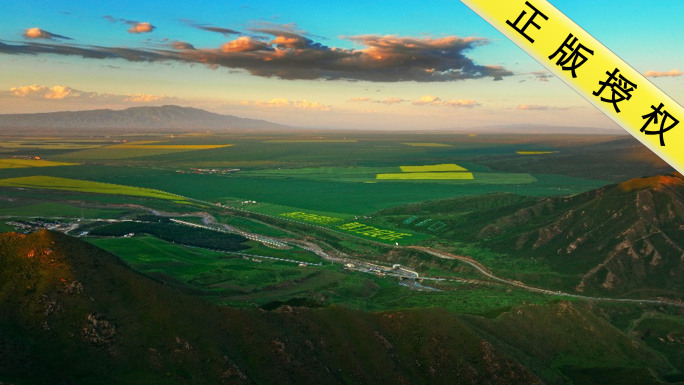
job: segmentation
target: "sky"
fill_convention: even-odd
[[[4,21],[0,25],[0,113],[28,113],[173,104],[307,128],[385,129],[390,130],[441,130],[513,125],[576,126],[617,129],[616,125],[458,0],[346,2],[336,1],[220,1],[210,3],[173,0],[144,1],[3,0],[0,5]],[[680,104],[684,103],[684,29],[679,18],[684,14],[683,0],[553,0],[549,1]]]

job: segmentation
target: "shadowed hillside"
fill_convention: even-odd
[[[604,320],[568,302],[514,308],[494,319],[461,316],[436,309],[420,309],[366,314],[337,307],[313,309],[284,306],[273,311],[224,309],[171,289],[133,271],[114,256],[81,241],[55,232],[41,231],[30,235],[0,234],[0,382],[7,384],[296,384],[307,383],[334,384],[410,384],[520,384],[567,383],[574,370],[591,380],[594,367],[603,379],[607,371],[629,385],[629,373],[636,373],[640,383],[659,383],[651,374],[669,372],[666,361],[644,344],[627,337]],[[533,327],[537,321],[547,325],[543,330]]]
[[[451,383],[457,378],[463,383],[499,382],[525,384],[540,383],[535,376],[511,358],[499,352],[453,316],[445,317],[437,311],[376,314],[360,313],[337,308],[314,310],[285,307],[273,312],[221,308],[171,290],[132,271],[115,257],[92,246],[56,233],[43,231],[27,236],[10,233],[1,236],[0,302],[0,381],[19,384],[105,384],[147,383],[164,384],[191,383],[195,384],[404,383]]]

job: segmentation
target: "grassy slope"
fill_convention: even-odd
[[[380,314],[360,313],[338,308],[314,310],[299,309],[265,313],[254,310],[234,310],[217,307],[166,288],[133,272],[115,258],[88,245],[48,232],[40,232],[30,236],[3,235],[0,242],[3,252],[0,293],[0,380],[19,384],[40,383],[65,384],[111,383],[204,384],[237,383],[282,384],[312,382],[325,384],[394,382],[427,383],[449,383],[460,372],[464,383],[500,381],[524,384],[535,383],[534,377],[510,358],[484,346],[485,342],[453,316],[445,318],[435,311]]]
[[[684,267],[680,260],[683,248],[681,223],[684,223],[684,182],[679,176],[638,179],[565,198],[532,199],[508,194],[459,198],[444,201],[428,202],[385,210],[374,215],[377,222],[417,231],[428,231],[415,225],[426,219],[443,222],[446,226],[435,233],[444,247],[452,247],[457,252],[473,255],[500,273],[533,284],[565,290],[576,290],[599,295],[638,296],[662,296],[680,298],[684,287],[678,278]],[[409,224],[403,223],[411,217],[418,217]]]
[[[240,310],[218,307],[176,291],[133,272],[118,259],[90,245],[56,233],[42,231],[31,235],[5,234],[0,236],[1,260],[0,275],[0,381],[21,384],[155,383],[160,384],[291,384],[304,382],[326,384],[402,383],[423,384],[483,383],[536,384],[540,375],[546,383],[565,383],[567,374],[598,380],[624,378],[638,368],[644,383],[657,384],[650,371],[667,373],[667,363],[644,344],[633,340],[581,307],[567,303],[517,307],[494,318],[465,317],[433,308],[374,313],[358,312],[335,306],[315,309],[282,307],[276,311]]]

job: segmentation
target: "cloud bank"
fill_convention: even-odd
[[[488,44],[488,40],[483,38],[462,38],[454,36],[438,38],[419,38],[388,35],[365,35],[345,37],[362,48],[345,48],[329,47],[302,34],[288,29],[265,28],[252,30],[263,35],[257,36],[240,36],[227,42],[216,48],[197,48],[189,42],[174,41],[169,49],[120,47],[30,42],[23,44],[11,44],[0,41],[0,53],[22,55],[53,54],[105,60],[120,59],[135,62],[174,62],[206,65],[212,68],[242,69],[256,76],[295,80],[341,80],[383,82],[439,82],[487,78],[498,80],[514,74],[500,66],[479,65],[466,56],[466,52],[478,46]],[[109,17],[109,21],[130,24],[129,32],[136,33],[150,32],[155,28],[151,24]],[[215,29],[219,27],[201,27]]]
[[[306,110],[327,111],[331,110],[331,106],[326,105],[316,102],[310,102],[305,99],[299,100],[291,100],[284,98],[276,98],[266,101],[259,100],[255,101],[242,100],[240,104],[244,106],[251,106],[271,108],[284,108]]]
[[[48,86],[34,84],[32,85],[12,87],[1,96],[8,97],[23,98],[29,100],[41,101],[39,100],[56,101],[68,100],[73,101],[83,101],[91,103],[109,103],[140,104],[160,102],[166,103],[177,102],[177,98],[160,95],[145,94],[139,93],[124,95],[83,91],[62,85]]]

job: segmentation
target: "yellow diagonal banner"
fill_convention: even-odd
[[[677,103],[567,17],[545,0],[460,0],[589,101],[677,170],[684,173],[684,109]]]

